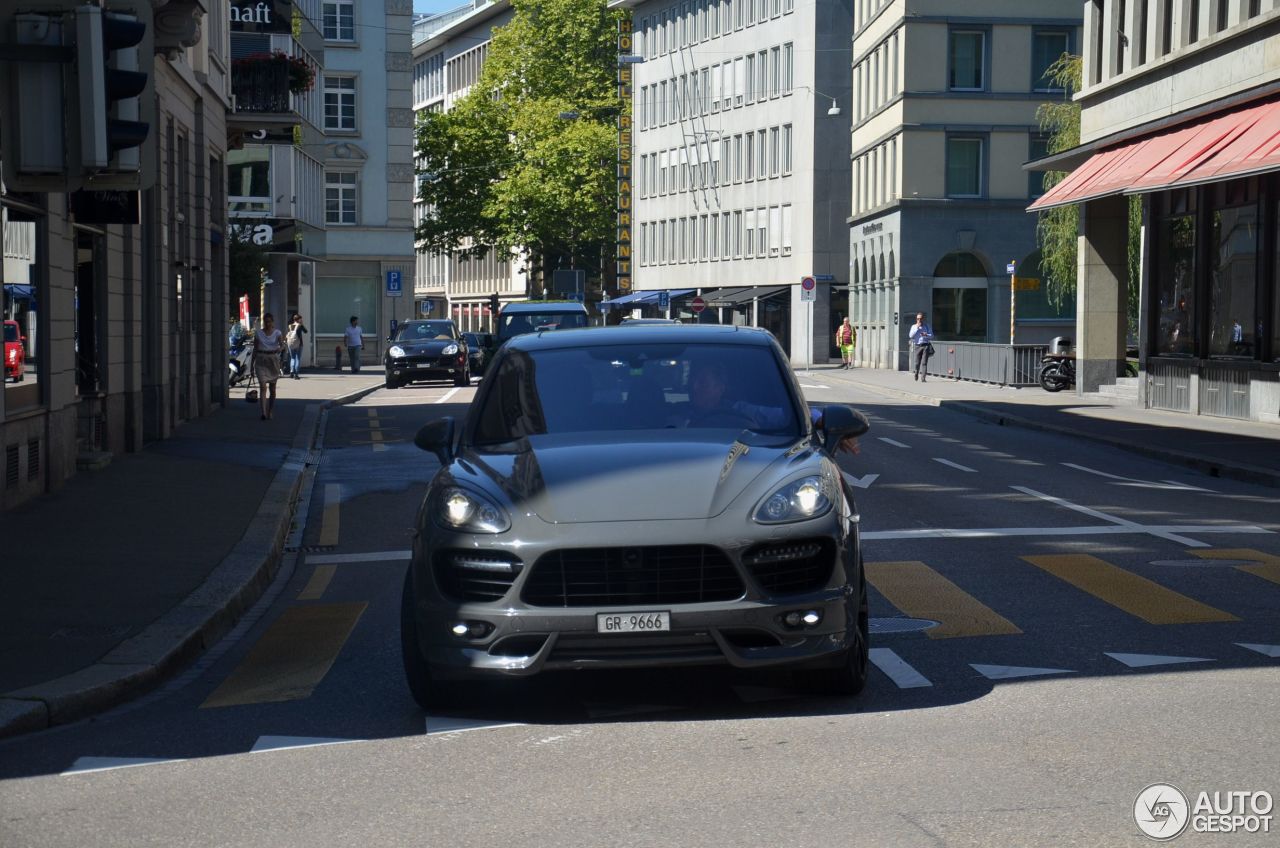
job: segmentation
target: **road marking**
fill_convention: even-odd
[[[325,676],[367,606],[366,602],[289,607],[267,630],[243,660],[200,707],[205,708],[297,700],[308,697]]]
[[[326,564],[344,564],[368,562],[381,562],[406,561],[411,559],[412,551],[407,549],[388,551],[338,554],[307,554],[306,559],[307,564],[317,565]]]
[[[1206,662],[1214,661],[1208,658],[1189,657],[1103,652],[1109,657],[1131,668],[1140,668],[1176,664]]]
[[[82,774],[163,763],[178,762],[184,762],[182,758],[136,758],[114,757],[80,757],[75,760],[70,768],[60,773],[63,777],[75,774]]]
[[[323,595],[336,571],[336,565],[319,565],[314,570],[311,577],[301,593],[297,596],[297,600],[319,600]]]
[[[447,401],[455,394],[459,391],[461,387],[455,387],[450,390],[444,395],[435,401],[435,403],[444,403]]]
[[[1088,526],[1021,527],[1005,528],[915,528],[902,530],[864,531],[859,535],[865,540],[912,540],[938,538],[953,539],[974,539],[1016,537],[1123,535],[1131,534],[1160,535],[1175,531],[1200,535],[1219,533],[1242,534],[1270,534],[1274,531],[1251,525],[1232,526],[1214,525],[1143,525],[1130,523],[1122,525]]]
[[[383,443],[383,433],[379,430],[370,430],[370,436],[373,452],[382,452],[387,450],[388,446]]]
[[[527,726],[523,723],[495,721],[482,719],[474,719],[445,716],[435,716],[427,715],[425,721],[424,731],[428,735],[463,732],[480,729],[493,729],[507,727],[520,727]]]
[[[887,437],[878,437],[880,441],[884,442],[893,446],[901,448],[909,448],[911,446]]]
[[[933,460],[945,465],[965,472],[976,473],[977,470],[960,464],[943,458],[934,457]]]
[[[975,636],[1019,634],[1022,630],[980,602],[941,574],[919,561],[871,562],[865,564],[868,581],[898,609],[911,617],[939,621],[938,626],[925,631],[930,639]]]
[[[1049,668],[1024,667],[976,664],[969,664],[976,671],[991,680],[1002,680],[1067,673],[1076,673],[1072,670]]]
[[[257,753],[290,749],[315,747],[344,744],[362,741],[354,739],[282,736],[260,736],[249,753]]]
[[[869,660],[887,676],[901,689],[932,687],[932,683],[914,668],[899,657],[893,650],[886,648],[870,648],[869,653]]]
[[[1117,481],[1119,485],[1164,490],[1172,490],[1206,492],[1213,491],[1204,488],[1182,484],[1172,481],[1154,482],[1121,476],[1098,470],[1093,469],[1073,463],[1063,462],[1064,466],[1087,473]]]
[[[1152,624],[1177,624],[1239,621],[1238,617],[1195,600],[1131,572],[1088,554],[1021,556],[1025,561],[1109,604]]]
[[[872,483],[878,478],[879,474],[872,473],[860,477],[856,477],[842,470],[842,475],[846,482],[855,487],[865,489],[869,488]]]
[[[1195,555],[1206,559],[1251,560],[1249,564],[1236,566],[1237,570],[1257,576],[1274,583],[1280,584],[1280,557],[1252,549],[1219,549],[1192,551]]]
[[[341,490],[340,484],[330,483],[324,485],[324,505],[318,546],[337,546],[339,538],[339,521]]]
[[[828,386],[819,384],[811,384],[801,383],[800,385],[802,389],[817,389],[828,390],[832,387]]]
[[[1274,645],[1250,643],[1234,643],[1243,648],[1258,653],[1271,658],[1280,658],[1280,645]]]
[[[1015,490],[1048,501],[1064,508],[1079,512],[1086,515],[1115,524],[1136,529],[1145,526],[1129,520],[1121,518],[1053,496],[1022,486],[1011,486]],[[1146,526],[1145,532],[1163,539],[1194,548],[1207,547],[1207,543],[1201,542],[1176,533],[1150,526]]]

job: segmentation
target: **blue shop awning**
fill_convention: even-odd
[[[3,287],[5,294],[11,297],[21,299],[34,299],[34,287],[30,285],[14,284],[5,283]]]
[[[616,306],[639,306],[645,304],[656,304],[662,291],[667,291],[672,299],[691,293],[695,289],[679,289],[677,290],[656,290],[634,291],[630,294],[606,301],[601,301],[599,305],[602,310]]]

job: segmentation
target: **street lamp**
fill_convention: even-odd
[[[835,97],[819,91],[807,85],[797,85],[794,87],[806,89],[815,95],[823,97],[831,100],[831,105],[826,114],[831,117],[835,117],[840,115],[842,111],[838,105]]]

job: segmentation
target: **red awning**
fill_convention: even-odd
[[[1273,100],[1138,139],[1098,152],[1030,206],[1027,211],[1035,211],[1120,193],[1139,193],[1198,184],[1280,169],[1280,100]]]

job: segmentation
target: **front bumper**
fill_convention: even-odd
[[[464,372],[465,365],[458,363],[456,357],[408,357],[391,360],[385,363],[387,375],[399,379],[425,379],[453,377]]]
[[[619,522],[552,528],[552,539],[537,542],[451,533],[433,528],[416,539],[413,561],[414,606],[421,653],[438,677],[529,676],[546,670],[724,665],[744,669],[794,665],[823,665],[840,661],[856,636],[859,583],[856,528],[838,508],[825,517],[780,528],[739,524],[731,535],[706,536],[715,521]],[[649,603],[597,606],[539,606],[527,603],[522,594],[539,558],[551,551],[595,547],[593,541],[616,548],[620,540],[662,540],[670,545],[705,544],[708,537],[728,540],[718,545],[741,577],[744,590],[739,598],[697,603]],[[831,574],[821,586],[810,591],[780,595],[769,595],[744,562],[744,553],[762,544],[784,544],[793,539],[831,538],[833,545]],[[461,601],[443,592],[433,563],[436,552],[460,548],[482,552],[481,545],[494,552],[517,552],[524,565],[505,594],[492,602]],[[597,633],[597,613],[670,612],[670,631],[655,633]],[[787,626],[783,616],[792,612],[820,612],[821,619],[814,625]],[[478,625],[479,635],[454,635],[453,628],[459,624]]]

